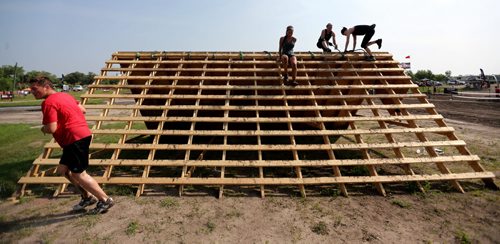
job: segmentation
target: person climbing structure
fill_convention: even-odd
[[[293,35],[294,30],[293,26],[288,26],[286,30],[286,35],[280,38],[279,45],[279,56],[283,65],[284,72],[283,79],[285,85],[297,86],[298,84],[296,80],[297,70],[297,58],[295,57],[293,49],[297,40]],[[288,65],[292,65],[292,81],[288,81]]]
[[[373,36],[375,32],[375,24],[370,26],[366,25],[359,25],[349,28],[343,27],[341,31],[342,35],[346,36],[346,41],[345,48],[344,52],[346,52],[349,44],[351,34],[353,38],[353,47],[352,52],[354,52],[356,45],[356,36],[364,35],[361,46],[368,54],[367,61],[376,61],[369,47],[374,44],[377,44],[379,50],[382,46],[382,38],[375,41],[370,41]]]
[[[336,38],[335,34],[332,30],[332,26],[333,27],[331,23],[329,23],[326,25],[326,29],[322,30],[320,36],[316,45],[317,45],[317,47],[321,49],[325,52],[331,52],[331,49],[327,46],[334,46],[335,49],[339,48],[338,47],[336,42]],[[331,43],[330,44],[329,39],[333,37],[333,43]]]

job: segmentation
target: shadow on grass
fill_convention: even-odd
[[[2,164],[0,167],[0,179],[3,179],[0,183],[0,198],[5,198],[9,197],[16,191],[18,186],[17,182],[21,176],[23,176],[30,168],[32,164],[33,160],[22,160],[24,161],[19,161],[6,164]]]
[[[28,228],[40,227],[56,223],[67,221],[73,219],[78,218],[88,214],[85,212],[77,212],[72,211],[68,212],[62,213],[43,215],[41,216],[39,215],[33,216],[25,218],[17,219],[10,221],[0,221],[0,233],[4,233],[13,232],[17,231],[21,229]]]

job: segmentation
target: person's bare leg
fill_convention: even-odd
[[[58,174],[62,175],[63,176],[71,182],[75,187],[78,192],[83,198],[87,198],[90,197],[89,193],[81,186],[80,185],[78,181],[72,177],[68,168],[64,165],[58,165],[57,170]]]
[[[284,72],[283,76],[285,77],[285,81],[287,80],[288,74],[288,56],[284,55],[282,57],[282,61]]]
[[[105,201],[108,199],[108,195],[106,194],[95,180],[94,178],[93,178],[84,171],[81,173],[75,173],[71,172],[72,177],[74,177],[83,188],[92,194],[98,199],[101,201]]]
[[[282,57],[282,62],[284,70],[284,74],[287,75],[288,75],[288,56],[284,55]]]
[[[297,59],[294,55],[293,57],[291,57],[292,73],[292,78],[294,82],[296,80],[297,70]]]
[[[373,56],[371,51],[368,47],[368,44],[367,47],[364,48],[366,52],[367,52],[370,57]]]
[[[328,45],[327,41],[322,41],[322,45],[324,49],[328,49]]]

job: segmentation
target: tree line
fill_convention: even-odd
[[[70,85],[86,85],[91,84],[94,80],[95,73],[89,72],[86,74],[77,71],[72,73],[64,74],[59,78],[56,75],[46,71],[41,71],[33,70],[26,72],[22,66],[17,67],[10,65],[4,65],[0,67],[0,91],[20,90],[29,87],[28,81],[35,77],[40,75],[45,76],[49,78],[57,85],[67,84]],[[115,81],[102,82],[105,83],[112,83]]]
[[[411,70],[406,72],[407,75],[410,76],[413,81],[419,81],[425,79],[433,80],[443,82],[441,81],[446,81],[450,79],[452,74],[451,71],[446,71],[445,74],[432,74],[434,73],[430,70],[419,70],[414,73]]]

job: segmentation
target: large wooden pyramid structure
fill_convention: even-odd
[[[353,190],[373,188],[384,196],[388,188],[401,185],[412,186],[423,191],[429,182],[438,181],[448,182],[457,190],[463,193],[462,180],[481,179],[486,185],[494,186],[494,174],[483,169],[479,157],[470,153],[464,141],[457,138],[454,131],[399,66],[390,53],[380,52],[375,54],[376,62],[366,62],[362,53],[330,54],[298,52],[298,87],[282,85],[280,63],[276,61],[276,53],[262,52],[156,52],[115,52],[82,98],[93,133],[89,171],[101,184],[123,184],[135,187],[138,196],[162,187],[176,189],[181,194],[196,188],[210,187],[222,195],[233,189],[242,189],[263,196],[285,189],[305,195],[333,189],[346,196]],[[22,185],[20,194],[24,194],[27,184],[57,184],[56,195],[65,191],[68,181],[64,178],[56,175],[54,170],[59,161],[61,148],[53,141],[48,143],[27,174],[18,181]]]

